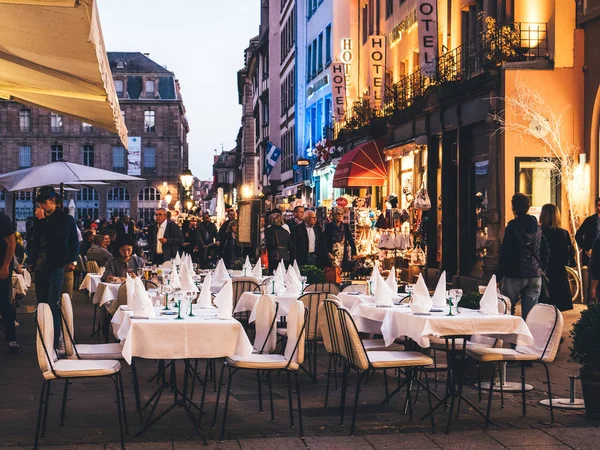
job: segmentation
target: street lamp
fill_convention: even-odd
[[[167,203],[168,207],[170,204],[172,199],[172,195],[171,195],[170,191],[167,191],[166,196],[165,194],[165,199]]]
[[[189,168],[185,168],[187,169],[184,169],[180,176],[181,183],[185,190],[188,191],[192,186],[194,180],[194,176]]]

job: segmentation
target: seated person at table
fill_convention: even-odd
[[[110,237],[107,235],[97,235],[94,239],[93,243],[87,253],[87,259],[90,261],[96,261],[102,268],[113,255],[106,249],[110,243]]]
[[[143,268],[145,263],[143,259],[133,253],[134,240],[130,235],[122,234],[117,239],[115,243],[116,247],[118,248],[119,256],[109,259],[105,267],[105,271],[101,281],[116,282],[121,282],[125,281],[128,271],[134,278],[139,268]]]

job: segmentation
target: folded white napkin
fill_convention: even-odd
[[[173,269],[169,275],[170,285],[173,288],[177,288],[181,285],[180,280],[179,274],[178,274],[176,269]]]
[[[292,265],[290,265],[287,272],[286,276],[284,280],[285,288],[284,295],[292,295],[296,296],[301,294],[302,288],[302,283],[294,270]]]
[[[156,316],[152,303],[148,296],[144,286],[141,280],[141,278],[137,277],[134,282],[134,295],[132,300],[133,302],[133,312],[134,316],[142,317],[155,318]]]
[[[135,294],[134,290],[135,286],[135,280],[132,278],[127,274],[126,279],[126,285],[127,303],[127,307],[132,309],[133,305],[133,299]]]
[[[260,258],[258,258],[257,262],[253,269],[252,270],[252,276],[255,278],[260,280],[262,278],[263,272],[262,266]]]
[[[421,275],[419,275],[417,282],[414,287],[412,295],[412,300],[410,306],[412,312],[418,313],[422,313],[429,312],[432,306],[432,301],[429,295],[428,289]]]
[[[247,255],[245,261],[243,265],[243,269],[246,269],[246,273],[248,274],[251,272],[252,268],[252,266],[249,259],[249,255],[248,257]]]
[[[184,263],[181,268],[180,273],[180,287],[182,291],[189,292],[198,292],[198,288],[195,284],[193,280],[193,268],[189,265],[190,263],[184,258]]]
[[[298,278],[299,280],[301,276],[301,273],[298,265],[296,260],[293,261],[293,265],[294,271],[295,271]]]
[[[392,306],[393,302],[392,296],[393,296],[392,290],[379,273],[377,273],[376,283],[377,285],[377,289],[375,293],[375,304],[379,305],[383,305]]]
[[[398,292],[398,286],[396,278],[396,272],[395,267],[392,267],[389,275],[386,281],[387,286],[391,289],[393,297],[394,296],[396,296]]]
[[[231,278],[225,282],[223,287],[216,296],[214,302],[218,309],[218,319],[227,319],[232,317],[233,311],[233,296],[232,283]]]
[[[434,293],[432,299],[433,306],[437,308],[443,308],[446,304],[446,273],[447,272],[443,271],[439,279]]]
[[[180,265],[181,263],[181,256],[179,252],[178,251],[173,261],[175,265]]]
[[[199,298],[197,302],[198,305],[204,308],[210,307],[212,302],[211,293],[211,280],[212,276],[209,272],[205,277],[201,287],[201,292]]]
[[[498,314],[498,302],[496,281],[496,277],[497,276],[493,275],[490,280],[484,293],[480,301],[480,311],[487,314]]]
[[[371,282],[372,296],[377,290],[377,280],[378,274],[380,277],[380,273],[377,265],[375,264],[370,278],[369,279],[370,284]]]
[[[286,272],[285,265],[283,261],[280,261],[280,262],[274,274],[275,276],[279,276],[283,279],[285,276]]]
[[[212,278],[212,284],[216,286],[222,286],[226,281],[230,279],[229,275],[222,259],[221,258],[218,262]]]

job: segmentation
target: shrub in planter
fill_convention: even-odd
[[[461,308],[469,309],[478,310],[480,306],[480,301],[483,295],[476,292],[468,292],[463,294],[458,305]]]
[[[581,365],[580,373],[585,407],[585,414],[587,419],[600,420],[600,304],[589,304],[587,310],[582,311],[580,319],[574,324],[571,331],[572,343],[570,350],[570,356],[573,361]]]
[[[307,276],[307,284],[321,283],[325,282],[325,277],[324,273],[322,269],[316,266],[312,265],[305,265],[300,267],[300,272],[302,276]]]

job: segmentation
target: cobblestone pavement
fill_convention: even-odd
[[[304,437],[299,438],[297,429],[289,428],[286,376],[274,376],[273,385],[276,418],[271,422],[268,410],[268,389],[263,389],[265,412],[259,414],[256,379],[254,373],[238,373],[234,380],[224,443],[218,442],[221,425],[210,427],[216,396],[210,387],[207,392],[205,412],[202,424],[211,449],[341,449],[348,450],[359,449],[436,448],[453,449],[540,448],[600,448],[600,423],[586,421],[582,411],[555,410],[555,424],[550,424],[549,409],[538,404],[539,400],[547,397],[544,370],[538,365],[527,369],[527,382],[534,385],[534,390],[527,393],[527,416],[521,416],[520,393],[505,394],[505,408],[501,408],[499,395],[495,393],[492,416],[499,426],[485,430],[482,418],[463,403],[459,419],[454,420],[450,434],[444,434],[447,416],[441,409],[435,413],[437,432],[432,435],[429,421],[419,419],[427,410],[426,396],[420,393],[413,420],[403,413],[405,394],[396,395],[389,406],[383,403],[383,378],[380,373],[372,376],[361,392],[355,437],[349,435],[350,413],[356,379],[354,375],[350,378],[345,427],[339,424],[339,392],[332,391],[329,409],[324,409],[324,392],[327,358],[321,346],[318,364],[318,383],[313,383],[305,374],[301,376]],[[10,356],[3,342],[0,348],[0,448],[32,448],[41,379],[35,354],[32,306],[35,301],[31,292],[21,302],[18,333],[23,352]],[[65,426],[59,427],[60,401],[62,394],[62,383],[54,385],[49,407],[47,431],[40,448],[65,449],[115,449],[119,447],[114,393],[110,380],[75,381],[69,389]],[[139,428],[139,419],[135,412],[133,390],[129,368],[125,363],[123,371],[130,432],[126,439],[126,449],[189,449],[201,447],[201,442],[182,409],[178,408],[138,437],[133,437]],[[568,361],[569,331],[581,308],[565,314],[564,339],[557,358],[550,366],[553,396],[568,397],[569,375],[577,373],[579,367]],[[76,293],[74,300],[76,335],[80,343],[93,343],[99,341],[89,338],[93,308],[84,293]],[[142,401],[147,401],[158,385],[146,381],[156,373],[156,363],[152,361],[139,361]],[[477,390],[466,386],[465,393],[476,405],[485,406],[485,401],[477,404]],[[508,379],[519,381],[519,367],[508,367]],[[157,410],[167,407],[172,397],[163,396]],[[444,374],[439,374],[439,395],[444,392]],[[193,399],[199,400],[198,390]]]

